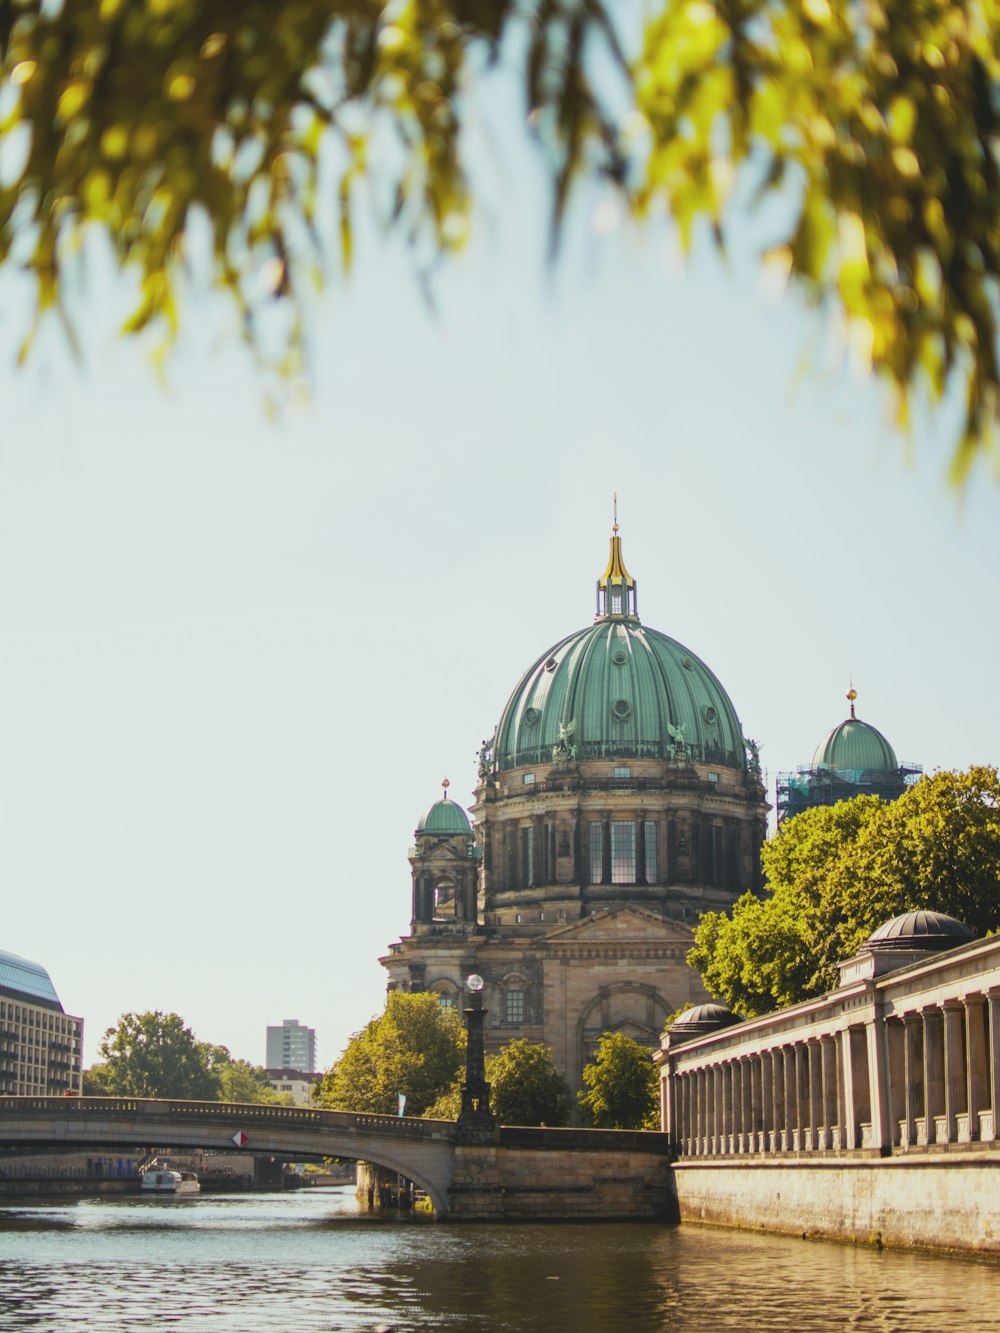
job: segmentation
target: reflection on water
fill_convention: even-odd
[[[370,1330],[382,1323],[401,1333],[431,1330],[472,1333],[643,1333],[658,1329],[693,1333],[824,1333],[840,1329],[892,1333],[988,1333],[1000,1329],[1000,1268],[984,1264],[731,1232],[643,1225],[448,1226],[426,1221],[391,1221],[359,1214],[350,1188],[283,1195],[83,1200],[43,1206],[0,1206],[0,1329],[44,1332],[83,1329],[181,1333]]]

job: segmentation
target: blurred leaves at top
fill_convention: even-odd
[[[348,269],[359,188],[380,201],[385,222],[426,257],[461,247],[474,220],[463,130],[471,82],[496,61],[514,69],[523,89],[523,122],[550,166],[554,245],[573,192],[589,179],[616,190],[636,220],[669,213],[686,245],[705,223],[721,246],[738,215],[775,195],[783,221],[763,260],[783,280],[796,282],[840,320],[852,361],[889,381],[903,423],[914,391],[938,398],[949,388],[965,391],[965,411],[952,469],[960,481],[978,454],[994,446],[998,407],[997,314],[1000,235],[998,172],[998,4],[984,0],[649,0],[641,24],[634,6],[591,0],[0,0],[0,261],[31,271],[39,314],[61,310],[67,264],[89,226],[104,230],[122,267],[136,274],[141,294],[126,329],[157,328],[168,343],[178,327],[178,293],[187,281],[216,285],[236,301],[250,345],[260,353],[265,308],[285,311],[279,361],[292,370],[301,351],[308,293],[332,271],[331,242]]]

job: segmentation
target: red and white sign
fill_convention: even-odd
[[[249,1136],[241,1130],[236,1132],[232,1137],[232,1141],[237,1145],[235,1146],[242,1148],[249,1142]]]

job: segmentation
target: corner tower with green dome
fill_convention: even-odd
[[[850,707],[849,717],[833,728],[816,747],[810,764],[801,766],[794,772],[779,773],[777,784],[777,816],[779,824],[804,810],[822,805],[830,805],[863,794],[879,796],[883,800],[895,800],[922,772],[922,766],[914,763],[900,763],[891,744],[879,730],[856,716],[855,702],[858,696],[852,684],[846,696]]]
[[[410,931],[382,959],[393,988],[436,990],[447,1003],[461,1003],[463,977],[475,971],[486,979],[487,1043],[494,1050],[517,1037],[547,1042],[571,1086],[580,1086],[580,1073],[603,1033],[615,1030],[654,1047],[667,1014],[708,998],[697,973],[685,962],[699,914],[729,908],[740,893],[760,888],[759,858],[768,811],[755,744],[745,739],[738,715],[719,678],[694,652],[639,620],[636,581],[626,568],[616,522],[606,568],[597,581],[594,622],[560,640],[535,657],[506,702],[491,741],[482,744],[470,836],[453,801],[436,802],[422,818],[410,859],[414,883]],[[473,912],[465,896],[460,911],[452,911],[449,887],[470,863],[478,884]]]

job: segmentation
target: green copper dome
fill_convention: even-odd
[[[899,769],[898,760],[892,747],[884,736],[874,727],[856,718],[854,700],[857,696],[852,686],[847,696],[850,701],[851,714],[849,718],[830,731],[816,749],[812,762],[812,768],[828,768],[835,771],[890,771]]]
[[[471,837],[471,825],[465,810],[453,801],[449,800],[446,794],[427,809],[418,822],[416,830],[417,835],[426,834],[445,836],[460,834]],[[450,785],[445,781],[444,788]]]
[[[706,664],[678,642],[640,624],[635,609],[635,584],[621,562],[620,539],[614,535],[608,571],[598,583],[598,614],[594,624],[561,640],[532,663],[511,696],[500,720],[492,756],[498,771],[531,764],[592,759],[678,758],[742,769],[746,767],[746,754],[740,722],[725,689]]]

